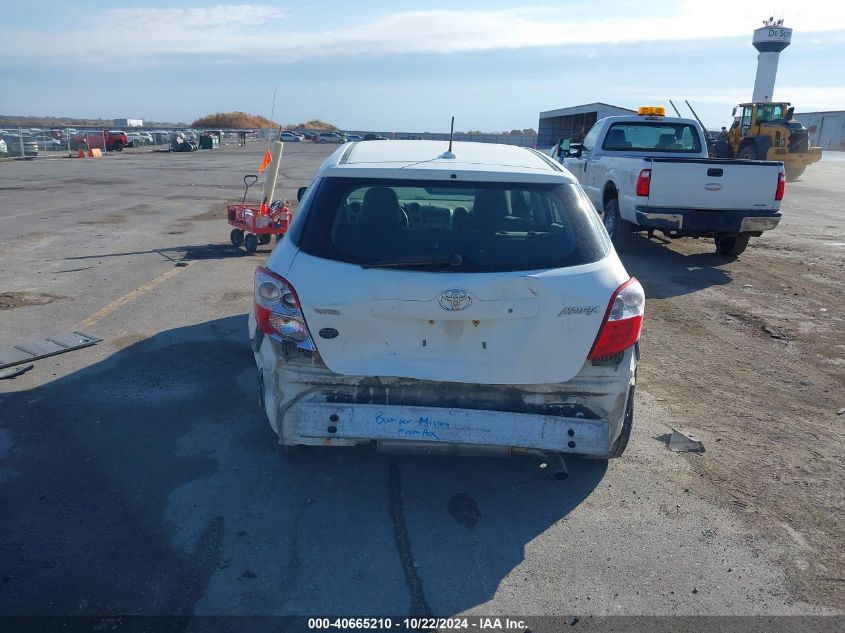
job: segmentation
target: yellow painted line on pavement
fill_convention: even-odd
[[[118,309],[134,300],[149,291],[161,285],[184,269],[187,266],[177,266],[148,282],[115,300],[78,324],[77,327],[83,329],[92,326]]]

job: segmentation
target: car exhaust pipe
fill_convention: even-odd
[[[563,458],[562,454],[556,452],[544,451],[536,449],[514,449],[513,453],[533,457],[540,461],[540,468],[550,468],[552,476],[555,480],[562,481],[568,479],[569,475],[567,467]]]

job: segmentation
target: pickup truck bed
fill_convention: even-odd
[[[580,144],[564,144],[564,138],[552,152],[577,179],[598,211],[617,250],[624,250],[635,231],[662,232],[670,238],[691,237],[711,237],[715,239],[717,253],[736,256],[746,248],[749,238],[776,227],[781,217],[779,210],[785,184],[784,166],[780,162],[708,158],[707,136],[695,120],[655,115],[650,107],[647,114],[609,117],[597,121]]]
[[[771,161],[750,161],[729,159],[640,157],[646,164],[650,164],[651,176],[648,196],[632,196],[631,203],[634,209],[634,223],[639,227],[654,230],[682,232],[687,236],[710,236],[714,233],[735,233],[750,232],[755,234],[776,227],[781,217],[775,199],[780,163]]]

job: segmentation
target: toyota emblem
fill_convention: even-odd
[[[467,291],[459,289],[450,289],[443,292],[439,298],[439,304],[444,310],[451,311],[461,311],[466,309],[472,304],[472,298]]]

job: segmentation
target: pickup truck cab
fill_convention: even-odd
[[[75,134],[70,137],[70,147],[72,150],[97,148],[103,150],[120,152],[125,147],[129,145],[129,139],[125,132],[117,130],[109,131],[103,130],[101,131],[86,131]]]
[[[744,251],[750,238],[776,227],[781,217],[779,209],[785,186],[784,165],[780,162],[708,158],[707,135],[695,120],[665,117],[663,107],[640,108],[640,114],[609,117],[597,121],[579,144],[563,139],[550,152],[575,176],[602,217],[605,227],[617,250],[624,250],[634,232],[645,231],[651,236],[657,229],[670,238],[689,237],[713,237],[719,254],[735,256]]]

